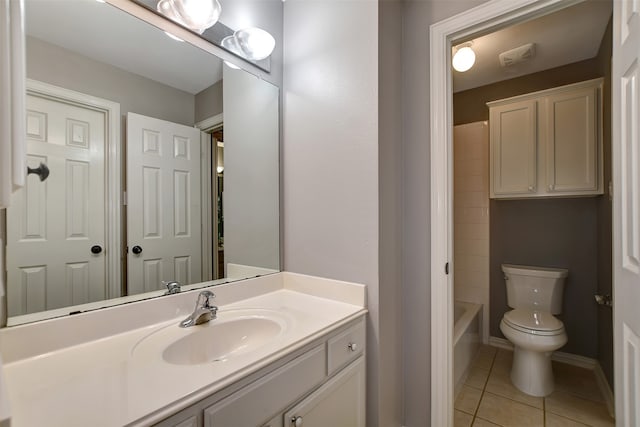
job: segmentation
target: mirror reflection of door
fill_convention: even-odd
[[[127,267],[128,273],[127,286],[129,295],[162,289],[162,281],[176,280],[182,284],[202,282],[201,226],[200,175],[200,151],[201,133],[199,129],[128,112],[127,119],[127,184],[128,216],[127,235],[128,246]]]
[[[7,212],[7,235],[8,315],[14,316],[102,300],[108,296],[105,272],[105,142],[108,122],[104,112],[60,98],[48,97],[42,94],[28,93],[27,98],[27,146],[28,166],[35,169],[41,163],[48,166],[50,173],[43,182],[37,174],[29,174],[25,187],[14,194],[11,205]]]

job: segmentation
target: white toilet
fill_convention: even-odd
[[[500,324],[500,329],[508,340],[515,345],[511,375],[512,383],[524,393],[534,396],[547,396],[555,389],[550,357],[553,352],[567,343],[567,337],[563,323],[552,315],[561,313],[564,283],[569,270],[561,269],[503,264],[502,268],[506,283],[508,306],[514,309],[505,314]]]

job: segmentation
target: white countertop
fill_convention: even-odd
[[[34,353],[6,364],[3,370],[11,405],[12,427],[31,426],[107,426],[146,425],[157,422],[250,374],[332,330],[364,314],[364,286],[286,273],[270,276],[270,291],[254,296],[245,290],[244,298],[225,304],[218,303],[220,316],[237,309],[263,309],[277,311],[288,319],[288,328],[279,338],[252,352],[234,357],[222,362],[213,362],[201,365],[172,365],[162,360],[161,353],[133,352],[135,345],[155,331],[175,325],[184,318],[184,314],[150,325],[38,354]],[[243,285],[243,281],[227,285],[226,291],[219,287],[210,288],[216,293],[237,292]],[[72,332],[74,323],[67,321],[64,325]],[[123,315],[115,306],[113,316]],[[274,276],[280,276],[281,288]],[[15,345],[15,335],[10,342]]]

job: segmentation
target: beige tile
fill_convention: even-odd
[[[486,420],[481,419],[476,417],[473,423],[473,427],[492,427],[496,426],[501,427],[499,425]]]
[[[496,352],[496,348],[491,346],[485,345],[481,345],[473,361],[473,366],[475,366],[484,369],[491,369]]]
[[[473,416],[457,410],[454,410],[454,427],[470,427],[473,420]]]
[[[477,416],[505,427],[542,427],[544,423],[544,415],[542,410],[509,399],[485,392],[477,412]]]
[[[498,349],[495,359],[493,369],[503,371],[510,372],[511,370],[513,358],[513,352],[508,350]]]
[[[482,396],[482,391],[465,385],[463,385],[454,403],[454,409],[465,412],[469,414],[474,415]]]
[[[489,239],[489,227],[478,227],[477,224],[457,224],[456,222],[455,227],[456,238],[475,239]]]
[[[487,383],[486,390],[492,393],[538,408],[543,409],[543,399],[540,397],[536,397],[528,395],[522,392],[513,385],[510,376],[510,371],[506,370],[497,370],[492,370]]]
[[[554,393],[545,399],[545,410],[549,412],[569,418],[576,421],[582,422],[594,427],[607,426],[614,426],[614,421],[609,415],[606,404],[582,398],[557,389]]]
[[[553,362],[553,367],[555,382],[555,389],[561,391],[565,391],[582,397],[604,403],[604,399],[599,388],[593,371],[588,369],[557,362]]]
[[[545,423],[546,427],[584,427],[588,425],[580,423],[564,417],[548,412],[545,415]]]
[[[482,390],[484,387],[489,374],[489,370],[474,366],[472,367],[466,380],[465,385]]]

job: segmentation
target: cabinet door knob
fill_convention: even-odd
[[[357,351],[358,346],[357,343],[352,342],[348,344],[348,349],[353,352]]]
[[[534,191],[534,187],[533,186],[529,186],[528,189],[529,192],[533,192]]]
[[[291,418],[291,425],[294,427],[302,427],[303,425],[303,418],[299,416],[295,416]]]
[[[553,191],[554,189],[554,185],[549,185],[548,188],[549,191]]]

